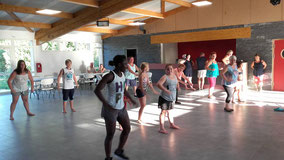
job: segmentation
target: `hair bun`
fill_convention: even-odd
[[[114,61],[109,61],[109,65],[112,66],[114,66]]]

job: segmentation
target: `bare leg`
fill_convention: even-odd
[[[201,88],[203,91],[204,88],[205,78],[203,78],[205,77],[201,78]]]
[[[164,126],[165,116],[167,112],[166,110],[161,110],[161,113],[159,118],[160,122],[160,128],[159,132],[165,134],[169,133],[165,130]]]
[[[134,95],[136,95],[136,91],[137,87],[135,85],[133,88]]]
[[[201,87],[202,79],[201,78],[198,78],[198,89],[201,90],[203,88]]]
[[[66,110],[67,101],[63,101],[63,113],[67,113]]]
[[[21,97],[23,101],[24,106],[29,117],[30,116],[35,116],[35,114],[31,113],[29,107],[28,99],[28,95],[24,96],[22,95]]]
[[[128,90],[129,86],[125,85],[125,89]]]
[[[214,92],[214,87],[210,87],[212,88],[209,88],[209,94],[208,98],[214,98],[213,94]]]
[[[13,100],[12,101],[10,108],[10,120],[14,120],[14,119],[13,115],[16,107],[17,101],[18,103],[19,96],[14,96],[12,95]]]
[[[76,112],[76,110],[74,108],[73,104],[73,100],[72,100],[68,103],[70,103],[70,107],[72,111],[72,112]]]
[[[178,126],[174,124],[174,118],[175,117],[171,116],[171,113],[170,115],[168,110],[167,112],[168,118],[170,125],[171,128],[174,129],[180,129],[180,127],[178,127]]]
[[[122,126],[123,130],[121,133],[119,143],[117,150],[118,152],[122,151],[128,138],[128,136],[131,130],[129,117],[127,112],[124,108],[123,115],[119,116],[118,119],[117,119],[121,126]]]
[[[105,153],[107,158],[110,158],[111,156],[111,152],[112,142],[115,131],[116,126],[116,122],[109,121],[105,119],[106,129],[107,134],[105,140],[104,144],[105,146]]]
[[[138,122],[141,123],[142,122],[141,119],[143,112],[144,109],[146,105],[146,94],[144,97],[140,98],[139,97],[140,107],[138,117]]]

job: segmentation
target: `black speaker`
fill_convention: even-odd
[[[279,5],[281,2],[281,0],[270,0],[270,3],[275,6],[275,5]]]

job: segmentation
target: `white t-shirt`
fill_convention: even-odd
[[[95,73],[96,69],[93,67],[92,69],[89,65],[89,67],[87,67],[87,71],[93,73]]]
[[[74,74],[74,70],[72,69],[63,68],[63,89],[74,89],[74,80],[73,78]]]
[[[108,84],[107,83],[108,91],[108,101],[111,106],[115,109],[116,109],[120,110],[124,108],[124,103],[123,99],[124,95],[125,81],[125,77],[123,73],[122,72],[122,76],[120,77],[113,71],[111,72],[114,74],[114,78],[112,82]]]

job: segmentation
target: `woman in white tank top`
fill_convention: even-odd
[[[137,104],[131,97],[125,89],[125,79],[124,72],[127,67],[126,57],[122,55],[118,55],[109,63],[111,66],[115,66],[115,69],[103,77],[103,78],[99,83],[95,90],[95,93],[103,104],[101,116],[105,119],[107,134],[105,140],[105,146],[106,160],[110,160],[112,159],[111,155],[111,151],[112,141],[115,131],[116,127],[116,121],[119,122],[123,129],[121,133],[120,139],[119,146],[115,151],[115,156],[121,159],[129,159],[124,154],[123,148],[127,140],[128,136],[130,132],[130,123],[127,111],[124,107],[124,103],[123,101],[124,95],[131,100],[132,104]],[[103,94],[102,91],[105,87],[107,86],[108,95],[107,99]]]
[[[23,101],[24,106],[26,110],[28,116],[33,116],[36,114],[31,113],[29,108],[28,97],[29,91],[28,84],[28,80],[30,80],[31,84],[31,92],[35,91],[34,90],[34,82],[32,76],[30,72],[26,67],[26,65],[24,61],[23,60],[19,60],[17,64],[17,68],[13,71],[8,80],[8,84],[10,89],[11,89],[11,93],[13,98],[13,100],[10,107],[11,112],[10,115],[10,120],[14,120],[13,114],[15,110],[17,102],[18,102],[19,96],[21,96]]]

